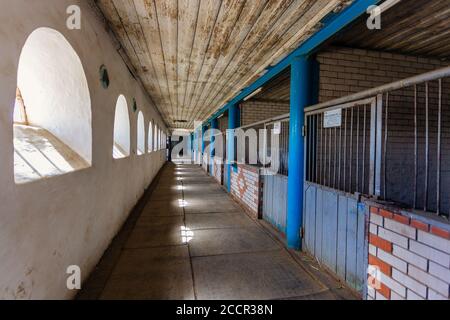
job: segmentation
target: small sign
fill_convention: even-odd
[[[342,109],[335,109],[337,110],[327,111],[324,114],[324,128],[329,128],[340,127],[342,124]]]
[[[275,123],[274,124],[274,134],[276,135],[280,135],[281,133],[281,122],[277,122]]]

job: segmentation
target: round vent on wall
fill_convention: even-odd
[[[99,73],[100,73],[100,81],[102,85],[103,88],[106,89],[109,87],[110,83],[109,75],[107,69],[105,65],[101,65]]]

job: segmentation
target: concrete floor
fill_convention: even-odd
[[[153,186],[137,206],[121,232],[116,238],[78,296],[78,299],[231,299],[235,300],[248,299],[355,299],[354,295],[317,266],[312,259],[286,250],[281,241],[258,222],[249,218],[244,212],[212,178],[207,176],[199,166],[167,164],[163,169]]]

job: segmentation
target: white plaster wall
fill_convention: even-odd
[[[152,121],[150,121],[148,129],[148,140],[147,138],[148,143],[147,150],[149,153],[153,151],[153,126]]]
[[[82,277],[86,279],[121,226],[134,206],[165,161],[164,151],[154,152],[137,158],[136,151],[137,114],[130,111],[132,156],[115,161],[112,157],[114,116],[117,97],[121,94],[126,95],[129,106],[135,97],[147,120],[164,127],[163,122],[143,92],[128,72],[102,25],[90,9],[86,0],[42,0],[38,1],[20,0],[0,0],[2,28],[0,28],[0,234],[0,299],[70,299],[77,293],[66,289],[66,268],[70,265],[79,265],[82,270]],[[38,27],[50,27],[62,33],[79,56],[86,74],[92,109],[92,167],[60,176],[23,185],[15,185],[14,180],[13,157],[13,128],[12,123],[19,56],[28,36]],[[82,8],[82,30],[68,30],[66,26],[66,7],[76,3]],[[112,85],[106,90],[100,85],[98,69],[103,64],[107,65]]]

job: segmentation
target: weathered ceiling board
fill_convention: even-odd
[[[339,10],[352,2],[347,0],[95,0],[97,5],[104,15],[122,45],[135,69],[168,125],[173,128],[192,129],[195,120],[203,121],[261,75],[268,66],[275,64],[297,47],[320,27],[320,21],[331,12]]]
[[[395,10],[390,10],[383,14],[381,21],[382,25],[380,30],[368,30],[365,25],[366,21],[361,19],[349,30],[336,39],[336,44],[354,47],[413,55],[426,56],[450,60],[450,0],[404,0],[397,5]]]

